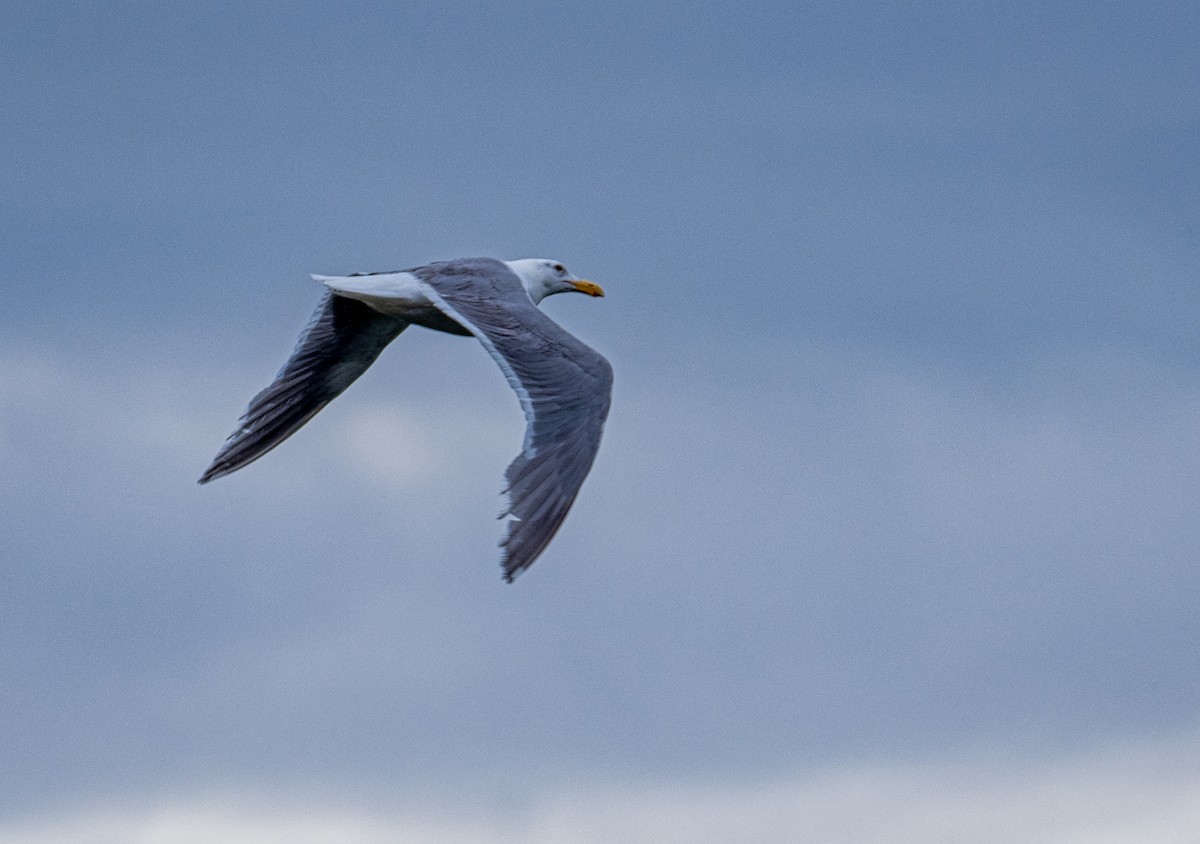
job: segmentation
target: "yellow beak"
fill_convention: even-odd
[[[604,297],[604,291],[599,285],[593,282],[585,280],[578,280],[570,282],[574,287],[578,291],[594,297]]]

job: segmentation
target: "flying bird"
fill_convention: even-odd
[[[610,405],[613,372],[608,360],[560,327],[536,307],[548,295],[575,291],[598,297],[605,295],[598,284],[573,277],[560,262],[543,259],[504,260],[471,258],[440,262],[401,271],[313,277],[328,288],[291,355],[273,381],[252,399],[240,422],[198,482],[202,484],[232,472],[257,459],[289,437],[366,371],[386,346],[411,324],[478,339],[501,369],[520,400],[527,422],[521,452],[506,469],[508,530],[501,542],[503,575],[508,582],[534,562],[561,526],[594,460]]]

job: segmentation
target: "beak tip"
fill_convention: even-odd
[[[572,281],[576,290],[594,297],[604,297],[605,293],[601,287],[593,282],[584,280]]]

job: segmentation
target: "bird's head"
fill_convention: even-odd
[[[504,262],[520,279],[532,301],[537,304],[548,295],[566,292],[580,292],[591,296],[600,297],[604,296],[603,288],[593,282],[576,278],[559,262],[547,259],[522,259]]]

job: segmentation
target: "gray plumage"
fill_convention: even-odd
[[[407,323],[379,313],[364,303],[337,295],[330,290],[326,292],[292,353],[271,384],[254,396],[240,421],[240,426],[228,439],[198,482],[205,483],[241,468],[259,458],[284,441],[343,391],[371,365],[386,346],[407,327]]]
[[[572,277],[559,263],[538,259],[509,262],[480,258],[444,262],[392,273],[317,278],[330,287],[275,381],[254,397],[236,429],[200,480],[202,484],[246,465],[281,443],[360,376],[409,324],[477,337],[501,368],[521,401],[527,424],[522,450],[506,471],[509,525],[502,542],[504,579],[510,581],[538,557],[561,526],[596,456],[610,403],[613,371],[605,358],[560,327],[535,306],[544,296],[571,290],[602,296],[599,286]]]

